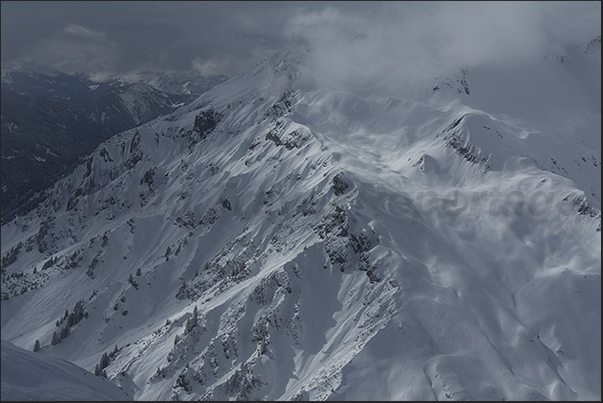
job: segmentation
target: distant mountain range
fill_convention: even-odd
[[[226,80],[225,76],[204,77],[193,72],[143,72],[127,78],[113,78],[98,83],[81,74],[68,74],[37,66],[21,66],[2,71],[1,136],[2,140],[1,163],[1,184],[2,222],[30,210],[39,199],[35,195],[69,172],[78,164],[101,142],[118,133],[137,126],[161,115],[169,113],[195,99],[201,94],[217,84]]]

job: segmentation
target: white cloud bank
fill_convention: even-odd
[[[346,14],[334,7],[327,7],[320,11],[299,13],[289,20],[285,33],[290,42],[305,45],[311,49],[309,67],[313,69],[315,79],[323,85],[338,86],[362,86],[387,78],[390,83],[425,79],[444,68],[457,66],[470,67],[482,64],[509,64],[522,63],[544,55],[547,50],[560,51],[569,42],[584,43],[600,33],[600,2],[397,2],[385,3],[369,17]]]

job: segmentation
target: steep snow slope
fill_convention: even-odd
[[[111,353],[106,375],[134,399],[411,399],[415,400],[452,399],[599,399],[601,395],[600,92],[600,54],[582,52],[563,58],[544,56],[528,66],[508,66],[503,72],[489,66],[449,71],[398,96],[389,85],[358,91],[314,87],[302,52],[280,52],[253,69],[210,90],[189,106],[104,142],[75,173],[56,184],[50,197],[34,212],[2,226],[2,338],[29,349],[37,339],[44,347],[38,354],[64,358],[92,371],[104,353]],[[530,83],[547,86],[539,96]]]
[[[93,401],[106,400],[132,400],[114,385],[68,362],[53,358],[49,358],[21,349],[6,341],[2,340],[1,348],[2,368],[2,386],[1,395],[3,401],[24,400],[52,401],[61,400]]]

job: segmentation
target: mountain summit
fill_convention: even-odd
[[[2,338],[29,350],[39,341],[39,354],[65,359],[107,378],[135,400],[399,400],[600,400],[601,249],[600,56],[577,47],[567,54],[541,54],[526,65],[484,66],[451,69],[419,82],[375,82],[350,88],[320,84],[306,51],[280,51],[247,72],[222,83],[175,112],[122,133],[101,144],[74,173],[57,182],[37,209],[2,226]]]

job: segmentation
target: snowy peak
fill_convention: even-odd
[[[520,90],[526,72],[489,68],[461,71],[465,84],[446,74],[460,86],[437,90],[427,84],[419,97],[394,96],[391,89],[370,92],[312,86],[302,52],[279,52],[245,73],[212,88],[189,105],[105,141],[71,175],[57,182],[37,209],[2,226],[2,335],[17,345],[28,346],[38,339],[45,355],[64,358],[90,370],[97,368],[135,399],[323,400],[330,398],[379,400],[476,399],[600,399],[600,358],[594,354],[600,342],[600,298],[600,147],[600,114],[593,112],[588,93],[565,64],[540,64],[527,74],[547,74],[541,84],[574,88],[569,99],[550,102],[557,110],[522,103],[511,90],[505,97],[487,91],[496,85]],[[575,106],[581,117],[560,126],[553,115],[564,105]]]

